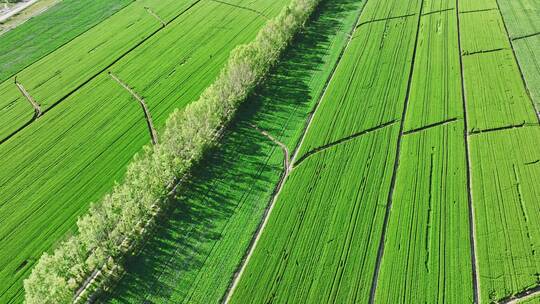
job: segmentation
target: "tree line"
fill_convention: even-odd
[[[61,242],[52,253],[44,253],[35,265],[31,274],[24,282],[26,303],[71,303],[80,295],[83,286],[87,295],[106,286],[120,272],[122,259],[141,243],[160,210],[167,206],[169,193],[174,185],[187,176],[191,167],[201,160],[205,152],[217,144],[220,135],[234,116],[239,105],[247,99],[249,93],[262,81],[269,70],[279,59],[280,55],[313,12],[320,0],[294,0],[260,30],[254,41],[238,47],[232,51],[226,64],[215,81],[202,94],[199,99],[182,110],[177,109],[170,114],[157,145],[144,147],[143,151],[137,154],[129,165],[123,181],[115,186],[101,201],[92,205],[87,214],[77,220],[78,233]],[[98,271],[101,279],[89,281]]]

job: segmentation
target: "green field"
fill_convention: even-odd
[[[460,1],[455,5],[440,1],[402,2],[368,0],[353,38],[304,137],[294,169],[280,192],[275,206],[232,296],[231,303],[366,303],[371,300],[377,303],[490,303],[508,298],[539,286],[538,231],[540,194],[533,182],[540,174],[538,147],[540,129],[531,98],[538,87],[535,83],[537,49],[529,44],[515,51],[509,37],[503,14],[495,1]]]
[[[79,53],[89,71],[76,75],[67,67],[64,73],[34,91],[27,85],[28,89],[38,101],[38,91],[51,102],[41,105],[51,107],[41,117],[24,127],[0,146],[0,154],[5,156],[0,163],[2,194],[0,204],[0,237],[2,244],[0,251],[0,302],[19,302],[22,298],[22,281],[43,251],[48,250],[73,229],[77,217],[85,213],[90,203],[98,200],[111,189],[115,181],[120,181],[130,160],[150,140],[143,114],[135,100],[107,74],[111,71],[137,90],[146,99],[158,130],[163,126],[166,118],[171,111],[197,99],[202,90],[212,82],[235,45],[251,41],[266,19],[248,10],[239,10],[233,6],[211,1],[198,3],[190,8],[192,1],[148,1],[134,3],[111,18],[120,18],[125,10],[125,16],[114,22],[109,18],[98,26],[29,67],[24,72],[40,67],[46,71],[27,75],[39,77],[52,72],[48,64],[54,65],[54,57],[73,48],[74,59]],[[106,40],[107,48],[97,52],[110,61],[104,62],[85,55],[87,42],[97,42],[92,36],[83,40],[84,35],[99,35],[99,30],[115,35],[106,29],[114,25],[127,29],[128,35]],[[276,15],[286,2],[250,1],[251,6],[269,16]],[[151,5],[154,12],[179,17],[161,29],[160,23],[142,7]],[[144,27],[148,34],[153,30],[155,34],[149,36],[139,29],[130,31],[130,24],[148,24]],[[29,104],[18,95],[18,101],[31,116],[33,112]],[[136,45],[138,41],[145,41],[130,51],[129,42]],[[19,93],[10,81],[8,91]],[[75,90],[63,99],[62,95],[68,89]],[[198,27],[197,35],[191,35],[194,26]],[[68,83],[74,87],[65,88],[61,83]],[[22,83],[24,78],[22,74],[18,80]],[[165,13],[169,9],[176,13]]]
[[[19,72],[28,66],[95,26],[132,2],[134,0],[102,0],[87,2],[72,0],[63,0],[46,11],[12,30],[0,35],[0,81],[4,81],[11,76]]]
[[[321,0],[314,14],[258,85],[233,106],[242,104],[225,130],[213,130],[202,160],[182,172],[180,188],[136,251],[113,262],[126,270],[99,294],[98,303],[475,303],[539,303],[540,284],[540,2],[536,0]],[[209,98],[202,93],[216,81],[234,49],[255,39],[261,29],[271,28],[273,21],[292,0],[137,0],[91,1],[65,0],[0,37],[0,303],[21,303],[24,298],[23,282],[44,252],[51,252],[76,230],[77,219],[86,214],[91,204],[102,200],[118,183],[135,176],[125,172],[134,157],[151,148],[149,124],[162,136],[171,113],[182,113],[204,113],[212,126],[214,116],[228,116],[231,88],[216,87]],[[213,101],[192,112],[189,105],[202,96]],[[179,116],[183,123],[204,127],[201,119]],[[89,269],[72,285],[69,297],[94,269]],[[143,99],[154,123],[148,123],[136,95]],[[38,118],[24,90],[36,101],[42,113]],[[177,151],[190,154],[191,137]],[[131,226],[146,230],[146,219]],[[267,41],[279,41],[269,29]],[[144,201],[144,194],[136,193],[131,199]],[[95,226],[120,225],[109,220]],[[79,242],[89,252],[97,249]],[[108,253],[102,261],[118,257]]]
[[[230,131],[226,133],[221,147],[211,154],[208,160],[197,168],[194,178],[176,204],[172,218],[158,227],[156,239],[146,244],[141,254],[128,263],[128,273],[110,295],[108,301],[115,303],[144,301],[186,303],[215,303],[221,299],[250,241],[283,170],[283,154],[279,148],[250,125],[255,124],[272,134],[291,149],[295,147],[304,125],[306,116],[317,101],[325,83],[346,41],[347,36],[359,12],[360,4],[350,0],[323,1],[318,13],[290,49],[265,83],[240,111],[239,117]],[[308,68],[304,63],[307,57],[314,65]]]

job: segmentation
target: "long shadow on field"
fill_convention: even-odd
[[[210,303],[219,301],[227,288],[231,278],[244,253],[283,170],[281,150],[249,125],[255,124],[286,143],[290,149],[294,148],[307,117],[319,95],[327,74],[319,71],[325,67],[324,58],[330,47],[332,37],[341,29],[343,15],[359,8],[358,0],[325,0],[310,22],[266,80],[241,108],[219,147],[209,154],[194,170],[189,183],[179,191],[180,195],[156,229],[154,236],[146,244],[138,255],[129,259],[126,265],[127,273],[113,290],[112,294],[105,295],[103,301],[117,303]],[[313,80],[315,74],[324,79]]]

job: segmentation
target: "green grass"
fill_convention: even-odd
[[[60,101],[71,92],[89,80],[131,48],[146,38],[160,26],[158,21],[144,10],[140,3],[136,2],[91,29],[17,74],[17,79],[41,106],[43,112]],[[1,94],[0,105],[0,119],[5,122],[0,138],[3,139],[22,127],[19,117],[28,115],[28,111],[33,109],[27,107],[28,103],[14,87],[13,79],[11,78],[0,84],[0,92],[9,91],[9,95]],[[14,102],[18,105],[9,111],[4,111],[6,105],[13,102],[13,98],[19,98]],[[24,108],[18,104],[25,104]]]
[[[261,87],[241,110],[233,127],[226,134],[221,146],[196,170],[193,179],[182,193],[171,219],[162,224],[156,233],[157,237],[147,244],[140,255],[128,262],[128,272],[108,300],[114,303],[135,302],[145,299],[155,302],[196,303],[214,303],[221,299],[237,266],[241,259],[268,203],[282,171],[283,155],[276,145],[250,126],[254,124],[269,132],[292,149],[296,144],[305,123],[305,118],[318,98],[344,44],[362,3],[348,0],[323,2],[317,15],[284,55],[284,58]]]
[[[300,150],[299,157],[314,149],[377,126],[400,118],[402,114],[413,50],[418,16],[370,23],[360,26],[356,31],[347,51],[344,55],[336,73],[326,93],[328,97],[324,99],[314,117],[312,125]]]
[[[107,75],[103,75],[75,94],[69,102],[78,102],[78,107],[59,107],[49,113],[46,119],[39,119],[13,139],[0,146],[0,154],[5,155],[0,164],[2,192],[0,207],[0,236],[2,245],[0,249],[0,302],[7,303],[20,302],[23,296],[22,281],[29,273],[33,264],[43,252],[49,249],[68,232],[72,230],[77,217],[86,211],[90,202],[98,200],[113,184],[114,180],[120,180],[130,159],[148,140],[148,134],[139,105],[124,91],[110,80]]]
[[[512,38],[520,37],[533,34],[540,32],[540,18],[537,17],[540,15],[540,6],[535,0],[500,0],[499,3],[502,15],[507,25],[510,36]]]
[[[459,3],[459,12],[471,12],[485,10],[492,10],[497,9],[497,0],[457,0]]]
[[[469,131],[476,131],[524,124],[538,124],[537,118],[519,72],[517,64],[511,50],[503,50],[489,53],[471,55],[463,57],[464,79],[466,89],[467,107],[469,115]]]
[[[540,303],[540,296],[536,296],[531,298],[530,298],[526,300],[520,301],[517,303],[522,304],[536,304]]]
[[[499,12],[495,10],[468,13],[461,13],[460,17],[461,45],[463,54],[490,51],[498,49],[510,49],[510,44],[506,34],[503,21]]]
[[[375,291],[375,301],[383,303],[412,302],[470,303],[474,301],[466,153],[462,93],[466,99],[469,131],[488,130],[527,123],[527,128],[471,135],[472,189],[478,238],[477,257],[482,303],[503,298],[509,295],[538,285],[538,261],[533,252],[539,239],[531,224],[538,222],[535,206],[538,193],[533,184],[539,172],[536,168],[538,153],[531,146],[520,148],[526,143],[538,143],[538,124],[514,57],[499,12],[495,10],[461,13],[461,40],[465,94],[463,92],[455,6],[434,2],[423,3],[428,14],[421,18],[407,110],[405,114],[404,131],[426,128],[403,136],[394,190],[390,186],[398,121],[403,109],[412,54],[415,23],[416,16],[400,17],[406,10],[389,2],[370,2],[386,16],[397,17],[390,21],[376,21],[359,26],[300,148],[301,163],[294,169],[281,192],[273,212],[233,297],[233,303],[368,302],[379,240],[384,232],[384,248]],[[527,202],[527,210],[520,214],[516,203],[503,213],[508,201],[515,201],[516,195],[511,190],[517,183],[508,174],[500,175],[510,166],[499,163],[506,162],[530,166],[520,171],[522,202]],[[495,1],[465,2],[460,11],[497,8]],[[502,134],[515,131],[512,138],[481,146],[478,142]],[[388,226],[381,228],[389,190],[393,204],[388,214]],[[372,131],[365,131],[391,121],[392,125]],[[369,1],[364,12],[370,18],[381,15],[368,11]],[[500,212],[492,205],[495,200],[501,207]],[[509,224],[505,229],[500,227],[501,221]],[[444,126],[429,126],[447,121]]]
[[[18,302],[22,300],[22,280],[28,273],[37,258],[73,229],[75,219],[86,211],[90,203],[98,200],[111,189],[114,182],[121,179],[127,164],[143,145],[149,143],[149,136],[141,109],[136,101],[104,72],[97,76],[56,107],[18,133],[8,141],[0,145],[0,153],[4,156],[0,162],[0,182],[3,194],[0,200],[0,302]],[[237,45],[252,40],[266,20],[252,12],[213,2],[196,5],[190,14],[178,19],[165,30],[155,35],[141,46],[141,50],[126,57],[113,66],[112,70],[125,77],[125,81],[139,85],[151,109],[158,131],[173,108],[181,107],[196,99],[203,89],[211,83],[228,57],[228,52]],[[195,60],[184,62],[185,53],[177,51],[178,46],[204,53]],[[260,5],[268,7],[268,14],[277,12],[286,2],[261,2]],[[194,27],[206,37],[205,41],[195,41],[188,39]],[[183,72],[179,76],[167,78],[173,63]],[[136,75],[128,74],[130,66],[143,66],[147,69]],[[159,104],[162,92],[182,93],[167,98],[167,103]],[[225,28],[216,30],[217,22]],[[173,41],[176,46],[171,49]]]
[[[14,29],[0,36],[0,81],[3,81],[78,36],[131,3],[134,0],[101,0],[88,2],[73,0],[63,0],[43,13],[33,18]]]
[[[408,15],[412,14],[416,14],[419,12],[421,1],[417,0],[407,1],[388,0],[386,1],[367,1],[362,16],[361,23],[365,22]]]
[[[384,254],[382,258],[375,298],[375,303],[469,303],[473,303],[471,256],[469,237],[468,202],[463,116],[461,81],[456,14],[455,9],[422,16],[408,106],[405,118],[404,131],[427,129],[406,135],[402,140],[399,164],[386,234]],[[428,128],[432,124],[440,123],[451,119],[460,119],[449,124]],[[424,4],[429,11],[432,4]]]
[[[461,79],[457,31],[457,20],[455,10],[438,13],[434,13],[420,17],[421,21],[415,67],[413,71],[411,89],[409,100],[409,108],[406,114],[404,130],[408,131],[455,118],[463,118]]]
[[[447,10],[455,9],[456,5],[455,1],[437,0],[424,0],[423,3],[423,14],[430,14]]]
[[[473,303],[471,256],[469,237],[468,202],[465,152],[462,121],[432,128],[405,136],[403,141],[394,197],[386,235],[386,243],[377,288],[376,303]]]
[[[538,210],[538,199],[540,195],[538,184],[540,177],[540,153],[537,146],[540,141],[540,127],[537,126],[470,136],[472,169],[472,191],[476,220],[478,263],[482,303],[498,300],[514,293],[539,285],[540,261],[536,253],[540,245],[540,232],[537,225],[540,221],[540,214]]]
[[[519,39],[513,40],[512,44],[529,92],[536,105],[536,110],[540,112],[540,35],[537,34],[540,32],[540,18],[536,18],[540,13],[540,7],[533,1],[526,0],[512,1],[505,0],[499,2],[502,15],[507,27],[510,37]]]
[[[540,111],[540,51],[540,35],[538,35],[533,37],[517,40],[513,42],[516,55],[525,79],[527,87],[533,101],[535,102],[537,111]]]

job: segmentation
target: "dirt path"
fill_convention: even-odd
[[[255,125],[254,124],[250,124],[252,128],[256,129],[258,131],[263,135],[276,144],[281,148],[284,155],[284,167],[285,173],[287,176],[292,169],[292,168],[290,160],[290,155],[289,150],[286,145],[276,139],[268,133],[267,132],[260,129]]]
[[[298,156],[300,149],[311,126],[316,112],[327,93],[329,85],[336,73],[337,68],[345,52],[348,48],[352,40],[354,32],[357,29],[362,11],[361,9],[348,35],[347,42],[341,51],[329,77],[328,78],[324,86],[323,91],[316,103],[313,110],[309,116],[299,142],[295,148],[294,153],[287,167],[289,168],[283,175],[277,185],[270,204],[267,208],[263,216],[262,222],[254,235],[246,255],[242,261],[239,269],[235,274],[231,283],[224,297],[223,303],[229,303],[236,288],[246,268],[248,263],[251,258],[263,231],[267,224],[276,202],[281,192],[286,181],[293,169],[292,166]]]
[[[17,77],[15,77],[14,81],[16,86],[17,86],[20,91],[25,97],[34,109],[35,114],[33,119],[36,119],[41,116],[42,112],[40,106],[35,100],[26,90],[23,85],[18,82],[17,81]]]
[[[301,157],[294,163],[294,167],[296,167],[302,162],[306,159],[313,155],[321,152],[332,147],[352,140],[358,137],[378,131],[389,126],[391,126],[400,121],[398,120],[393,120],[382,124],[351,135],[340,139],[322,146],[313,149],[306,153]]]
[[[149,7],[144,7],[147,12],[155,18],[161,23],[162,27],[164,27],[168,24],[160,17]]]
[[[53,6],[57,4],[63,0],[41,0],[20,12],[8,18],[2,22],[0,22],[0,35],[2,35],[17,27],[21,25],[32,18],[37,16],[43,13]]]
[[[14,6],[5,13],[4,14],[0,16],[0,23],[4,22],[13,16],[21,12],[35,3],[40,0],[31,0],[26,2],[22,2]]]
[[[522,302],[523,301],[531,299],[537,296],[540,296],[540,285],[530,289],[522,292],[514,296],[509,297],[501,300],[497,303],[502,304],[518,304]]]
[[[121,80],[111,72],[109,72],[109,74],[112,78],[132,95],[140,104],[144,112],[145,117],[151,137],[153,145],[159,144],[158,143],[158,138],[157,133],[153,125],[152,117],[144,99],[139,95],[131,88],[124,82]]]

